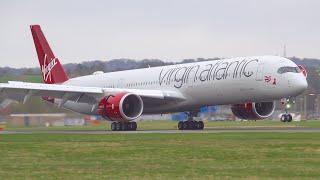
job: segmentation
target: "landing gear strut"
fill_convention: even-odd
[[[135,122],[112,122],[111,125],[111,130],[114,131],[135,131],[137,128],[137,123]]]
[[[195,121],[194,118],[195,117],[198,115],[198,112],[196,112],[192,111],[194,112],[189,112],[188,115],[188,120],[186,121],[180,121],[178,124],[178,129],[181,130],[202,130],[204,129],[204,125],[203,121]]]

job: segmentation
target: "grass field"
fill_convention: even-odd
[[[136,179],[226,179],[230,178],[257,179],[279,178],[284,179],[316,179],[320,177],[320,133],[219,133],[217,134],[129,134],[95,135],[36,134],[24,135],[0,135],[0,177],[7,179]]]

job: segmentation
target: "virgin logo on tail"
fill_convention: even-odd
[[[47,82],[49,78],[50,83],[51,81],[52,83],[52,77],[51,72],[53,68],[54,68],[57,63],[57,58],[51,58],[48,64],[47,63],[47,54],[45,54],[43,64],[41,67],[41,69],[44,81]]]

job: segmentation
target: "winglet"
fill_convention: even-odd
[[[32,34],[37,53],[40,66],[43,77],[43,81],[47,84],[57,84],[62,83],[68,80],[68,77],[59,61],[59,59],[55,57],[39,25],[31,25],[30,27]]]

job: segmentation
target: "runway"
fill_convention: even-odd
[[[311,132],[319,132],[320,134],[320,128],[295,127],[242,127],[228,128],[224,128],[218,127],[220,128],[207,128],[203,130],[176,130],[172,129],[164,130],[148,130],[126,131],[121,131],[99,130],[28,130],[6,131],[0,131],[0,134],[56,134],[150,134],[154,133],[163,134],[172,134],[195,133],[199,134],[214,133],[221,133],[244,132],[267,132],[288,133]]]

